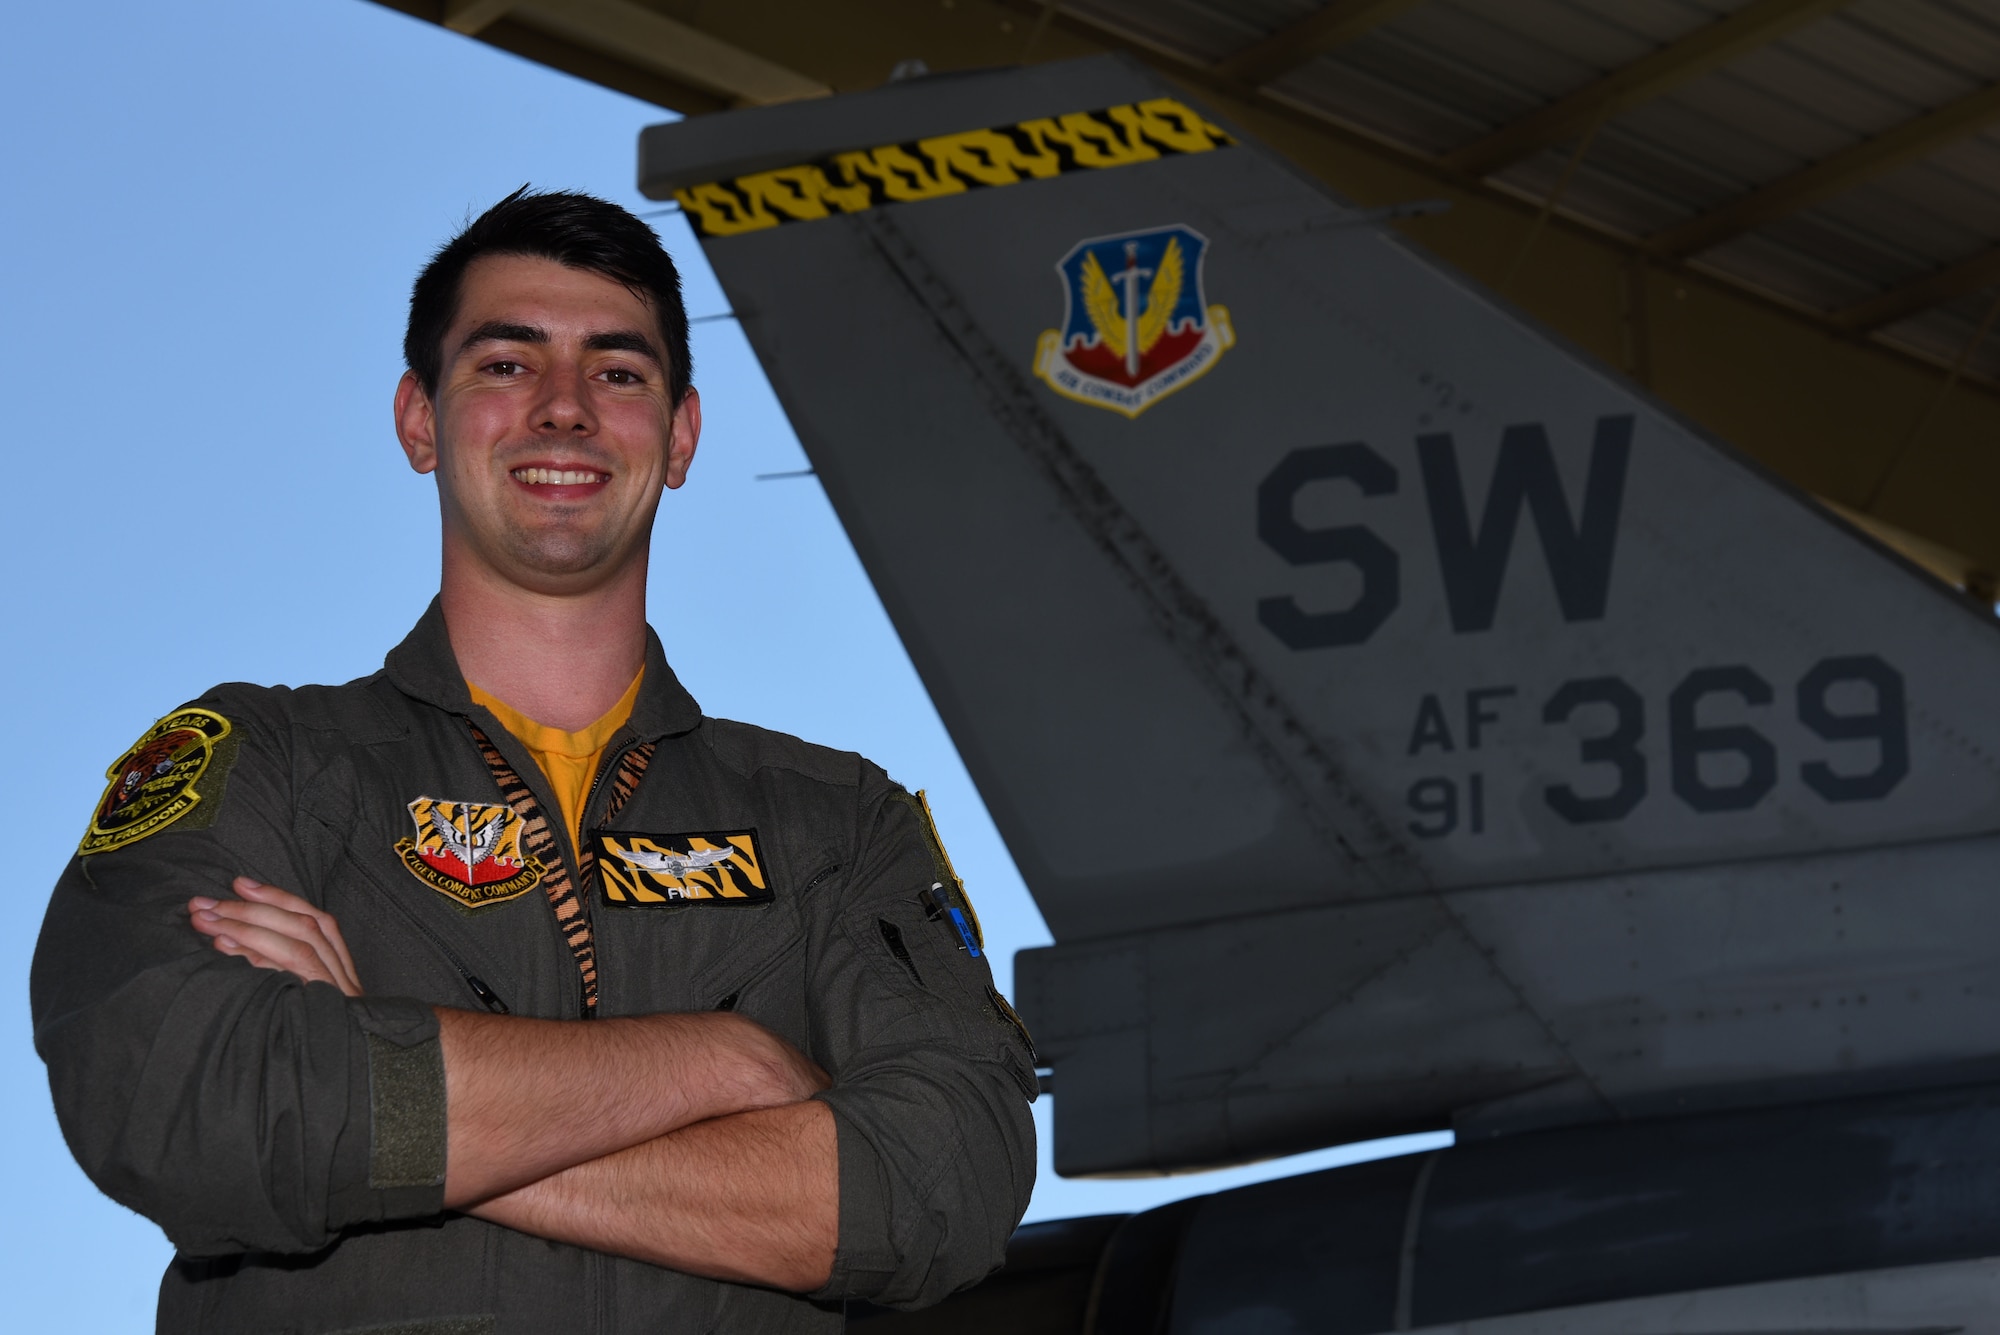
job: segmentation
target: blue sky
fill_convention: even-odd
[[[0,52],[0,241],[0,385],[12,407],[14,499],[1,532],[8,644],[0,668],[17,723],[0,798],[20,841],[18,928],[0,941],[0,969],[15,1000],[0,1011],[0,1133],[8,1147],[0,1228],[0,1325],[11,1329],[146,1330],[168,1248],[157,1228],[97,1194],[63,1148],[29,1032],[25,979],[41,909],[116,756],[157,716],[219,681],[338,681],[372,671],[435,591],[437,527],[431,484],[406,470],[388,415],[409,280],[454,225],[523,182],[588,190],[647,211],[633,184],[636,132],[665,113],[359,0],[183,0],[170,6],[117,0],[90,8],[17,6]],[[1003,989],[1015,950],[1049,941],[1047,932],[823,495],[811,478],[757,483],[755,475],[807,466],[782,413],[732,321],[697,325],[695,355],[708,423],[692,481],[661,509],[650,611],[680,675],[709,713],[749,720],[869,754],[909,787],[927,787],[946,840],[982,911]],[[1247,1170],[1144,1182],[1064,1182],[1046,1169],[1029,1218],[1142,1209],[1176,1197],[1380,1153],[1384,1147],[1330,1151]],[[685,273],[692,316],[727,307],[684,225],[656,220]],[[737,614],[727,639],[674,631]]]

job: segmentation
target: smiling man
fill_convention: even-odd
[[[990,978],[974,918],[923,805],[863,759],[699,713],[644,620],[650,534],[663,493],[685,483],[701,431],[676,270],[649,229],[622,209],[584,195],[522,192],[503,200],[440,250],[416,282],[394,417],[411,467],[436,477],[444,533],[440,596],[378,674],[338,687],[222,687],[165,717],[123,756],[49,907],[31,978],[37,1039],[70,1148],[103,1191],[162,1225],[180,1252],[161,1285],[160,1330],[469,1335],[487,1332],[837,1329],[846,1297],[914,1307],[975,1281],[997,1265],[1033,1183],[1033,1050]]]

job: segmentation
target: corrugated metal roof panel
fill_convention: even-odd
[[[1421,28],[1446,27],[1454,34],[1450,44],[1431,40],[1427,31],[1411,32],[1405,23],[1390,24],[1342,48],[1331,61],[1317,62],[1310,72],[1317,73],[1330,64],[1334,70],[1353,69],[1421,93],[1428,100],[1465,118],[1478,132],[1531,111],[1542,99],[1536,86],[1512,68],[1479,52],[1484,37],[1464,32],[1454,16],[1435,13],[1428,3],[1410,12],[1425,18]]]
[[[1898,244],[1896,240],[1879,232],[1853,226],[1827,211],[1813,210],[1788,217],[1747,235],[1794,253],[1812,267],[1843,275],[1866,296],[1915,278],[1935,266],[1922,251]],[[1825,310],[1858,298],[1838,294],[1824,303],[1812,303]]]
[[[1920,352],[1947,366],[1957,366],[1963,357],[1965,374],[2000,380],[2000,320],[1988,321],[2000,296],[2000,286],[1968,294],[1953,303],[1897,323],[1880,331],[1881,338]]]
[[[1987,247],[1990,237],[2000,236],[2000,194],[1954,174],[1938,171],[1930,162],[1920,162],[1861,186],[1799,216],[1826,219],[1838,226],[1878,237],[1912,258],[1922,270],[1965,258]]]
[[[2000,23],[1990,3],[1960,3],[1956,0],[1861,0],[1841,12],[1848,24],[1873,31],[1885,43],[1907,45],[1938,64],[1961,71],[1972,83],[1983,83],[2000,74]]]
[[[1699,266],[1729,275],[1810,310],[1836,310],[1875,294],[1879,287],[1875,283],[1760,233],[1752,233],[1729,240],[1702,255]]]
[[[1274,84],[1274,91],[1302,106],[1424,152],[1440,153],[1478,131],[1480,120],[1439,100],[1431,91],[1426,80],[1411,78],[1412,66],[1391,60],[1376,68],[1320,60]]]
[[[1152,43],[1206,62],[1215,62],[1316,11],[1320,6],[1307,0],[1083,0],[1066,6],[1073,12],[1091,17]]]
[[[1562,195],[1561,208],[1632,236],[1645,235],[1669,224],[1687,212],[1682,201],[1685,172],[1641,141],[1601,133]],[[1521,162],[1498,178],[1527,197],[1546,200],[1562,182],[1575,146],[1560,145]]]

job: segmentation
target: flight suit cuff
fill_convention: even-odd
[[[364,997],[347,999],[348,1013],[356,1035],[350,1046],[349,1114],[336,1154],[334,1185],[329,1202],[330,1225],[337,1229],[361,1223],[426,1217],[443,1210],[447,1133],[444,1069],[438,1022],[431,1006],[410,998]]]
[[[898,1256],[891,1229],[891,1205],[888,1178],[880,1154],[841,1106],[841,1090],[833,1089],[814,1096],[831,1108],[836,1126],[839,1193],[838,1244],[828,1283],[810,1297],[823,1300],[876,1298],[891,1286],[898,1269]]]

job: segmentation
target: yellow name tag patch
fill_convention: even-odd
[[[754,831],[701,832],[662,834],[594,830],[589,836],[606,902],[617,905],[663,905],[687,903],[750,904],[770,902],[774,897]]]

